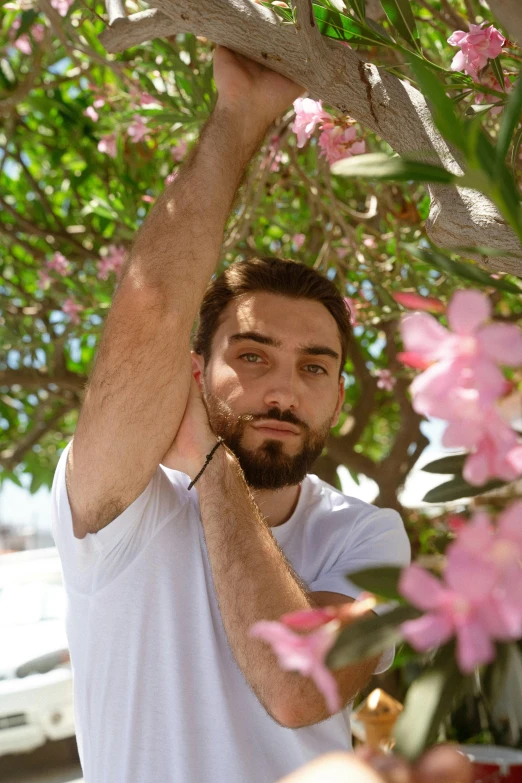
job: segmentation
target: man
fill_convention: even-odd
[[[287,612],[350,601],[360,593],[344,574],[371,565],[409,562],[409,545],[399,515],[347,497],[307,473],[339,415],[344,396],[341,374],[349,331],[347,310],[333,284],[303,265],[272,259],[234,266],[204,292],[217,264],[225,222],[246,167],[271,124],[302,91],[287,79],[219,47],[213,64],[219,100],[189,162],[162,195],[138,233],[115,294],[73,441],[63,452],[53,484],[53,530],[62,561],[68,604],[67,627],[74,678],[77,735],[85,783],[272,783],[326,751],[350,750],[349,703],[375,670],[386,668],[390,660],[369,660],[334,673],[345,710],[330,717],[323,697],[311,680],[281,669],[269,644],[248,634],[255,621],[276,620]],[[194,350],[190,353],[190,331],[204,296]]]

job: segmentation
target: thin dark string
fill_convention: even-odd
[[[205,463],[200,471],[189,485],[188,487],[189,491],[194,485],[203,473],[212,458],[213,455],[219,446],[223,443],[223,439],[219,436],[218,437],[217,442],[209,454],[207,455]]]

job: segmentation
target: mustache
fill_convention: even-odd
[[[258,414],[251,413],[238,416],[238,421],[241,422],[250,423],[256,421],[264,421],[271,420],[288,423],[292,424],[303,429],[303,431],[308,431],[309,429],[308,425],[301,420],[290,411],[282,411],[278,408],[270,408],[266,413]]]

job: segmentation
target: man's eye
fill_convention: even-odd
[[[308,370],[313,374],[318,375],[322,374],[326,374],[326,370],[322,367],[318,365],[307,365]]]
[[[254,353],[247,353],[242,355],[238,358],[242,359],[246,359],[247,363],[258,363],[254,360],[259,359],[260,359],[259,355],[258,355]]]

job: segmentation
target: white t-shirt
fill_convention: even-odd
[[[75,723],[85,783],[273,783],[319,755],[332,750],[351,749],[349,707],[318,724],[297,729],[282,728],[266,712],[241,673],[229,646],[219,611],[201,523],[197,489],[187,490],[189,479],[185,474],[159,466],[147,488],[119,517],[97,533],[75,539],[65,481],[65,469],[69,443],[60,458],[52,488],[53,532],[61,560],[67,599],[66,625],[74,680]],[[312,591],[335,591],[355,598],[362,591],[344,577],[347,572],[384,564],[406,565],[410,558],[410,546],[399,514],[346,496],[311,474],[303,482],[297,506],[290,520],[270,530],[293,567]],[[393,653],[381,661],[376,671],[384,671],[391,663]]]

